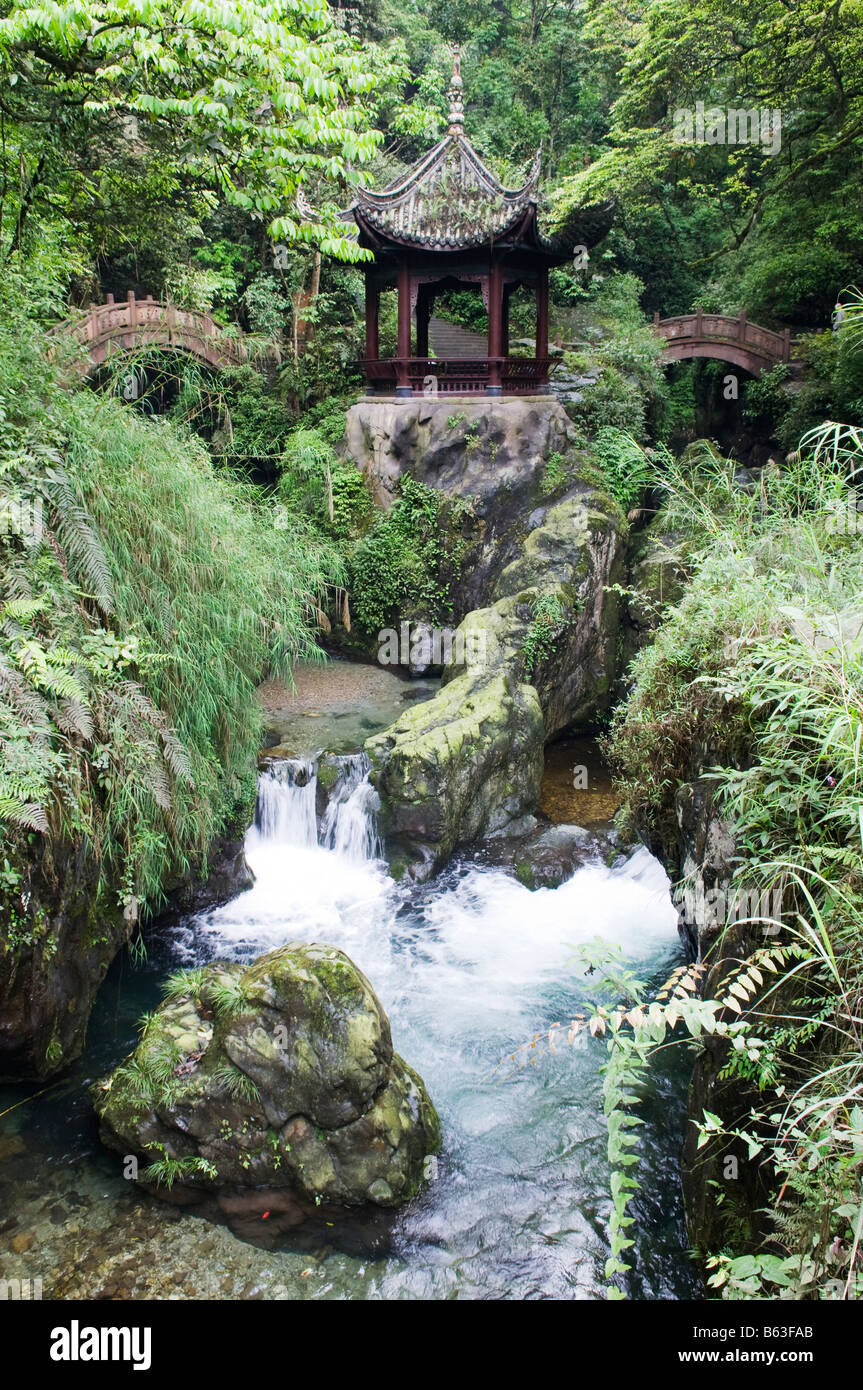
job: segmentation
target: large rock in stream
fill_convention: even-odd
[[[141,1042],[131,1058],[91,1089],[105,1144],[139,1161],[138,1180],[161,1196],[191,1200],[218,1193],[224,1209],[232,1213],[256,1205],[301,1218],[319,1207],[396,1207],[416,1195],[423,1182],[427,1158],[440,1148],[440,1123],[421,1079],[393,1050],[388,1020],[367,979],[341,951],[327,945],[290,943],[263,956],[247,967],[220,961],[171,981],[166,999],[146,1025]]]
[[[486,835],[518,828],[537,805],[545,742],[570,725],[590,720],[608,706],[617,669],[618,601],[614,586],[623,576],[627,518],[577,450],[575,431],[559,402],[533,397],[519,400],[361,402],[348,412],[347,451],[368,476],[379,504],[388,505],[402,472],[471,503],[475,535],[462,561],[454,598],[459,624],[439,694],[366,743],[383,808],[394,871],[425,877],[454,851]]]

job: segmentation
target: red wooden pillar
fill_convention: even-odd
[[[429,322],[431,314],[431,300],[427,290],[420,289],[417,297],[416,318],[417,322],[416,339],[416,352],[418,358],[427,358],[429,354]]]
[[[548,359],[548,337],[549,321],[548,298],[549,289],[548,284],[548,270],[545,266],[539,273],[536,292],[537,311],[535,355],[538,360]],[[547,383],[548,376],[547,367],[543,367],[540,372],[538,379],[541,385]]]
[[[372,361],[379,359],[379,317],[380,289],[368,273],[365,280],[365,355],[367,360]]]
[[[503,282],[501,268],[498,262],[492,262],[489,278],[488,311],[488,383],[486,387],[486,396],[498,396],[502,395],[500,360],[503,356]]]
[[[408,397],[412,395],[408,365],[411,354],[411,281],[409,267],[406,259],[399,263],[397,285],[398,302],[397,377],[396,396],[401,397]]]
[[[511,290],[504,287],[502,305],[502,354],[505,358],[509,356],[509,327]]]

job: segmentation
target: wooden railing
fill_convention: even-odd
[[[207,314],[154,300],[151,295],[140,301],[131,290],[126,300],[118,303],[108,294],[106,304],[92,306],[82,317],[67,322],[63,328],[73,333],[86,348],[94,366],[102,365],[112,351],[137,349],[150,346],[179,348],[192,353],[216,367],[238,364],[246,359],[247,351],[241,339],[230,336]]]
[[[360,363],[369,384],[381,394],[393,393],[400,381],[409,385],[415,393],[428,395],[483,394],[490,381],[490,364],[498,366],[502,391],[506,394],[537,394],[546,386],[551,361],[547,358],[502,358],[446,359],[426,357],[422,358],[368,359]]]

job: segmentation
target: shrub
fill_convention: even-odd
[[[349,560],[352,611],[361,627],[370,634],[390,625],[396,616],[421,616],[432,622],[448,621],[452,616],[452,583],[457,576],[459,560],[465,545],[460,533],[470,508],[462,500],[445,498],[444,494],[403,474],[399,483],[399,496],[390,511],[382,516],[358,543]]]
[[[319,427],[296,430],[289,437],[282,458],[282,473],[279,485],[280,498],[292,512],[305,512],[325,534],[344,544],[356,539],[370,524],[373,513],[371,498],[364,476],[352,462],[339,460],[327,439],[324,423]]]
[[[557,642],[567,623],[565,611],[559,597],[552,592],[539,597],[533,605],[531,626],[526,636],[522,650],[524,677],[529,679],[554,650]]]
[[[602,427],[590,449],[590,461],[599,468],[607,489],[626,512],[643,500],[645,490],[652,480],[655,470],[644,451],[630,433],[613,427]]]

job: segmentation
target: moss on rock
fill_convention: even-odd
[[[230,1187],[290,1188],[309,1208],[323,1204],[396,1206],[421,1187],[426,1157],[440,1147],[440,1123],[421,1079],[393,1052],[388,1020],[367,979],[342,952],[324,945],[291,943],[262,957],[247,968],[217,962],[189,975],[189,991],[183,994],[181,980],[173,979],[169,996],[146,1025],[141,1042],[131,1058],[91,1089],[104,1143],[124,1154],[139,1157],[142,1182],[163,1196],[168,1181],[193,1194]],[[227,995],[235,1001],[231,1008],[223,1008]]]

